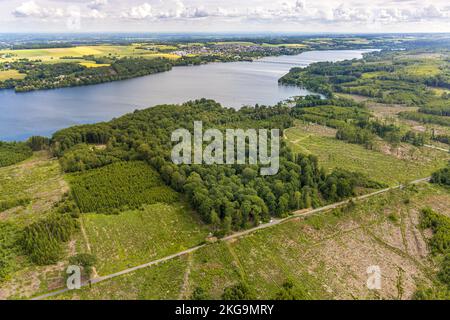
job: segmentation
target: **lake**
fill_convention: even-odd
[[[253,105],[257,104],[271,105],[294,96],[310,94],[307,90],[290,86],[278,85],[278,79],[285,74],[293,67],[304,67],[312,63],[322,61],[338,61],[362,57],[363,53],[372,50],[334,50],[332,51],[311,51],[293,56],[268,57],[252,62],[214,63],[200,66],[174,67],[171,71],[133,79],[88,86],[36,91],[24,93],[16,93],[12,90],[0,90],[0,140],[23,140],[32,135],[43,135],[48,136],[59,129],[78,124],[92,123],[109,120],[135,110],[162,104],[179,103],[200,98],[214,99],[227,107],[239,108],[245,105]]]

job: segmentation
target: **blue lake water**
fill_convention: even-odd
[[[279,85],[277,80],[293,67],[304,67],[312,63],[322,61],[337,61],[362,57],[362,54],[369,50],[335,50],[331,51],[312,51],[293,56],[268,57],[252,62],[215,63],[201,66],[175,67],[171,71],[133,79],[88,86],[37,91],[16,94],[13,90],[0,90],[0,140],[22,140],[32,135],[50,135],[57,130],[73,125],[106,121],[137,109],[146,108],[160,104],[179,103],[203,97],[216,100],[226,107],[240,108],[244,105],[253,105],[257,104],[272,105],[293,96],[306,95],[308,91],[300,88]]]

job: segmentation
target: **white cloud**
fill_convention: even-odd
[[[388,31],[396,31],[383,26],[405,25],[414,23],[443,25],[446,31],[449,27],[450,8],[445,0],[422,0],[418,1],[388,0],[274,0],[270,1],[260,0],[229,0],[225,1],[215,0],[114,0],[70,0],[58,1],[58,5],[54,7],[55,0],[11,0],[16,2],[16,9],[7,9],[14,17],[47,20],[55,20],[69,15],[67,7],[70,3],[80,6],[81,17],[93,20],[98,19],[104,19],[110,22],[101,22],[105,26],[109,25],[115,29],[125,27],[139,25],[136,21],[141,20],[151,20],[153,27],[157,25],[164,31],[164,25],[181,27],[177,30],[184,30],[183,27],[194,28],[202,32],[206,26],[224,26],[233,29],[251,30],[246,27],[257,27],[269,30],[276,26],[280,28],[288,26],[292,29],[301,25],[312,30],[316,30],[314,26],[324,29],[339,30],[332,27],[363,32],[358,28],[369,27],[373,25]],[[0,9],[3,7],[0,0]]]
[[[23,3],[13,10],[12,14],[16,17],[21,18],[31,17],[34,18],[56,18],[64,16],[64,11],[58,8],[54,9],[55,8],[44,8],[38,5],[35,1],[31,0]]]
[[[151,5],[147,3],[143,3],[143,4],[136,6],[130,8],[129,10],[122,13],[122,17],[130,19],[144,19],[153,17],[152,11],[152,7]]]
[[[96,9],[91,9],[93,10],[88,11],[85,16],[87,18],[99,19],[103,19],[107,17],[107,15],[103,12],[100,11]]]

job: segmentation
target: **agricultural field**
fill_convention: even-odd
[[[31,60],[40,60],[45,63],[66,62],[72,62],[71,59],[63,59],[68,57],[77,58],[84,62],[83,56],[89,56],[102,57],[107,56],[120,58],[125,57],[138,57],[154,58],[163,57],[175,59],[180,57],[176,55],[170,54],[159,53],[157,47],[155,47],[156,51],[151,51],[139,48],[135,45],[120,46],[110,45],[101,45],[97,46],[82,46],[63,48],[34,49],[12,50],[4,50],[0,51],[0,62],[10,62],[25,58]]]
[[[313,154],[319,157],[319,163],[327,169],[331,170],[335,168],[340,168],[363,173],[376,181],[394,185],[407,181],[411,181],[429,176],[438,169],[444,167],[450,156],[441,151],[429,149],[424,147],[415,147],[410,145],[406,145],[396,150],[390,150],[385,146],[383,150],[378,151],[374,150],[368,150],[362,146],[348,143],[335,139],[333,133],[329,134],[322,134],[315,126],[299,125],[285,131],[287,141],[294,151],[309,154]]]
[[[0,71],[0,81],[2,81],[10,79],[23,79],[25,76],[26,75],[18,72],[20,71],[15,70],[11,69],[13,70],[6,70]]]
[[[93,212],[110,214],[122,209],[133,208],[138,208],[144,204],[153,204],[159,202],[171,203],[177,200],[178,196],[175,191],[164,185],[158,174],[150,166],[143,162],[119,162],[98,169],[94,169],[89,171],[70,175],[67,178],[71,186],[72,193],[77,204],[82,212]]]
[[[97,284],[90,288],[85,288],[54,297],[58,299],[118,299],[129,298],[166,299],[189,298],[197,288],[201,288],[207,298],[220,298],[225,287],[245,281],[255,299],[271,299],[278,293],[283,283],[288,279],[292,282],[299,299],[411,299],[419,285],[431,285],[435,276],[435,259],[430,258],[427,233],[419,227],[421,209],[428,206],[440,214],[450,216],[450,194],[447,189],[425,183],[394,191],[337,210],[306,218],[298,218],[274,227],[256,232],[242,238],[212,244],[175,259]],[[382,289],[376,293],[366,288],[367,268],[374,265],[380,267],[382,274]],[[175,276],[168,280],[168,275]],[[169,280],[170,286],[164,285]]]
[[[97,268],[99,275],[105,275],[167,256],[187,249],[202,243],[208,235],[209,230],[188,206],[179,202],[169,204],[158,203],[144,206],[139,210],[124,211],[116,215],[86,214],[82,216],[83,223],[92,253],[96,255],[99,261]]]

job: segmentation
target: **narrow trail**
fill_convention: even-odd
[[[450,151],[450,149],[447,149],[431,145],[429,145],[425,144],[424,147],[425,147],[437,150],[443,151],[449,153]]]
[[[289,221],[294,219],[307,217],[332,210],[346,205],[353,201],[361,201],[387,192],[405,187],[405,184],[384,189],[368,194],[356,197],[326,206],[307,211],[302,210],[295,212],[289,217],[281,219],[274,219],[269,222],[250,229],[235,233],[219,240],[220,241],[228,241],[233,239],[240,238],[260,230],[266,229]],[[208,245],[207,244],[203,244],[184,251],[179,252],[175,254],[137,266],[109,275],[95,278],[91,280],[91,285],[108,280],[142,269],[159,264],[196,251]],[[69,289],[65,288],[36,297],[31,300],[41,300],[64,293],[69,291]],[[417,184],[430,181],[431,177],[425,177],[427,178],[418,179],[411,182],[408,184]],[[89,286],[89,282],[86,282],[81,285],[82,287]]]
[[[92,254],[91,246],[86,233],[83,222],[83,220],[81,217],[80,222],[80,227],[81,231],[86,247],[87,250],[89,254]],[[93,267],[92,270],[92,276],[94,279],[99,277],[99,276],[95,267]]]
[[[182,287],[180,291],[179,300],[188,299],[189,289],[189,279],[191,271],[193,260],[192,254],[188,254],[187,261],[187,265],[186,270],[184,274],[183,282]]]

